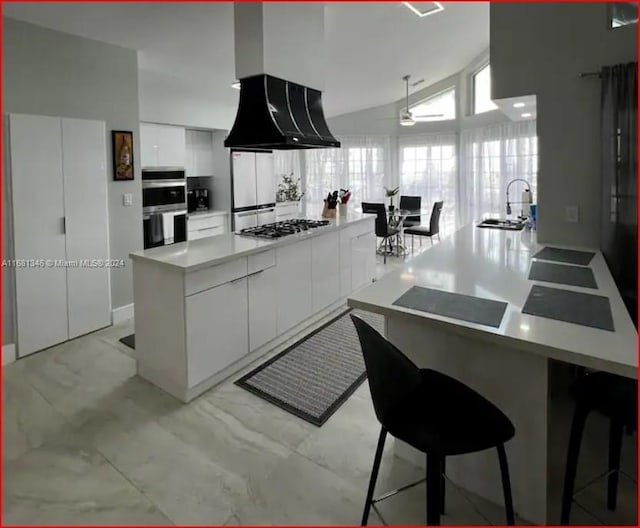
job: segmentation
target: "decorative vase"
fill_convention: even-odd
[[[339,216],[341,217],[345,217],[347,216],[348,208],[348,204],[344,204],[340,203],[338,206]]]

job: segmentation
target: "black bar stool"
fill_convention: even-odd
[[[496,447],[501,473],[505,504],[507,525],[514,525],[514,517],[508,467],[504,444],[514,436],[515,428],[509,419],[495,406],[472,389],[452,378],[431,369],[420,369],[399,350],[359,317],[351,315],[358,333],[364,357],[375,413],[381,425],[381,430],[376,451],[362,519],[362,526],[366,526],[371,508],[377,501],[387,498],[390,494],[377,499],[373,497],[387,432],[426,454],[427,525],[440,525],[440,514],[444,512],[444,469],[446,456],[470,453]]]
[[[566,464],[560,525],[569,525],[571,507],[573,500],[575,481],[580,447],[586,421],[591,411],[597,411],[610,418],[609,450],[608,457],[608,488],[607,507],[613,512],[616,508],[623,434],[625,427],[629,432],[637,430],[637,381],[602,372],[581,375],[572,388],[576,403],[572,423]]]

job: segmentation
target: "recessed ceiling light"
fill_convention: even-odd
[[[515,108],[521,108],[525,106],[525,103],[523,102],[517,102],[513,104],[514,109]]]
[[[532,114],[528,112],[521,114],[521,117],[526,118],[528,118],[532,116]]]
[[[231,84],[232,89],[233,88],[239,90],[241,89],[241,85],[239,81],[237,81]]]
[[[425,17],[436,13],[444,10],[443,5],[439,2],[402,2],[407,7],[413,12],[420,17]]]

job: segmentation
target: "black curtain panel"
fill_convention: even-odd
[[[601,73],[602,85],[601,103],[602,133],[602,201],[601,248],[610,269],[634,322],[637,326],[637,129],[637,62],[603,68]]]

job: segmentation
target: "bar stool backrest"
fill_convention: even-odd
[[[376,415],[381,424],[388,429],[391,417],[390,410],[396,408],[396,404],[420,384],[421,376],[418,367],[398,349],[361,318],[355,315],[350,316],[356,328],[362,348],[370,390]]]

